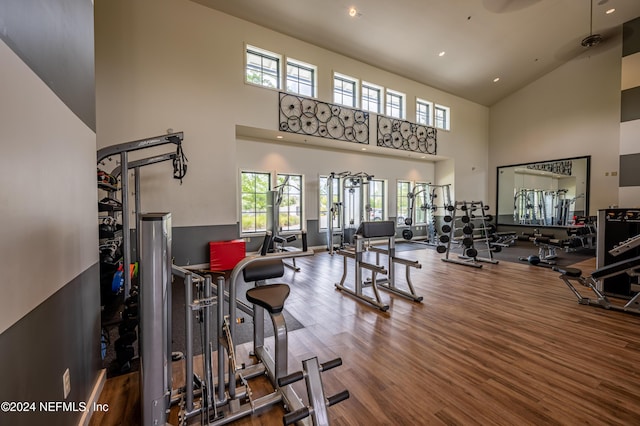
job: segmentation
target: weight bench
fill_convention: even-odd
[[[421,302],[424,297],[416,295],[410,275],[410,268],[420,269],[422,265],[417,261],[403,259],[395,256],[395,223],[391,221],[370,221],[361,223],[354,236],[355,244],[355,251],[339,250],[338,254],[343,255],[343,274],[340,282],[335,284],[335,288],[373,305],[383,311],[389,310],[389,305],[382,302],[378,289],[385,290],[416,302]],[[376,265],[363,261],[364,245],[364,239],[386,238],[388,242],[388,250],[369,246],[369,250],[376,253]],[[395,277],[395,264],[405,265],[406,290],[397,287]],[[355,260],[355,282],[353,288],[349,288],[345,284],[348,272],[347,257]],[[362,289],[367,286],[371,286],[375,297],[370,297],[364,294]],[[379,254],[387,255],[388,261],[387,267],[380,265]],[[371,279],[363,280],[362,269],[371,270]],[[377,279],[377,274],[386,275],[386,278]]]
[[[560,277],[577,298],[579,304],[599,306],[604,308],[640,314],[640,293],[638,293],[629,300],[626,304],[622,305],[612,304],[605,294],[598,287],[598,282],[607,278],[619,275],[625,273],[631,276],[636,276],[640,275],[640,255],[633,258],[617,262],[598,269],[587,277],[582,276],[582,270],[575,268],[566,268],[554,267],[553,270],[562,273]],[[581,285],[589,288],[597,295],[595,300],[582,296],[572,283],[576,282]]]

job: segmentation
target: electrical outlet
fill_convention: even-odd
[[[69,394],[71,389],[70,372],[68,368],[64,371],[63,377],[63,381],[64,399],[66,399],[67,398]]]
[[[617,176],[618,174],[618,172],[617,171],[613,171],[612,173],[611,171],[611,176]]]

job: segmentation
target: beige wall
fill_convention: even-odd
[[[0,91],[2,98],[0,105],[0,126],[2,130],[3,150],[0,161],[3,177],[0,181],[0,269],[2,273],[2,296],[0,300],[0,334],[5,330],[73,279],[98,262],[97,210],[95,162],[96,150],[95,135],[29,68],[4,42],[0,41]]]
[[[171,211],[174,226],[237,224],[237,175],[243,153],[236,149],[236,125],[277,130],[278,98],[276,91],[244,84],[244,47],[246,43],[318,66],[319,100],[332,102],[332,75],[334,71],[406,93],[409,120],[415,116],[415,96],[451,107],[452,131],[438,134],[438,154],[455,160],[438,164],[434,177],[442,183],[454,183],[457,194],[468,199],[487,199],[488,108],[473,103],[300,41],[218,12],[186,0],[111,0],[96,2],[96,82],[98,147],[102,147],[164,133],[168,127],[185,133],[184,149],[189,160],[188,173],[182,186],[172,178],[172,171],[167,163],[142,168],[142,211]],[[292,170],[306,175],[314,173],[295,149],[285,153]],[[361,169],[377,174],[381,166],[366,156]],[[329,171],[333,168],[329,160],[322,168]]]
[[[620,40],[616,40],[600,53],[576,58],[491,107],[490,117],[489,167],[491,171],[489,182],[490,199],[495,200],[495,168],[499,166],[588,155],[592,156],[591,169],[590,214],[595,216],[596,210],[618,204],[618,178],[610,174],[617,171],[619,162],[621,53]]]

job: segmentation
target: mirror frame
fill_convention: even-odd
[[[590,176],[591,156],[589,155],[573,157],[549,160],[523,163],[500,166],[496,167],[496,199],[495,220],[496,226],[532,227],[541,228],[561,228],[569,226],[567,225],[541,225],[531,224],[509,223],[501,223],[499,219],[500,206],[499,202],[500,198],[500,180],[501,170],[508,168],[519,167],[533,165],[576,160],[586,160],[586,166],[584,206],[584,214],[587,218],[589,215],[590,191]]]

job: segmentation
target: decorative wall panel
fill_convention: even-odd
[[[377,127],[378,125],[378,134],[377,145],[379,146],[436,155],[437,153],[437,132],[435,128],[423,125],[412,123],[408,121],[381,116],[378,116]]]
[[[279,127],[281,131],[365,144],[369,144],[369,113],[363,111],[306,98],[280,92]]]

